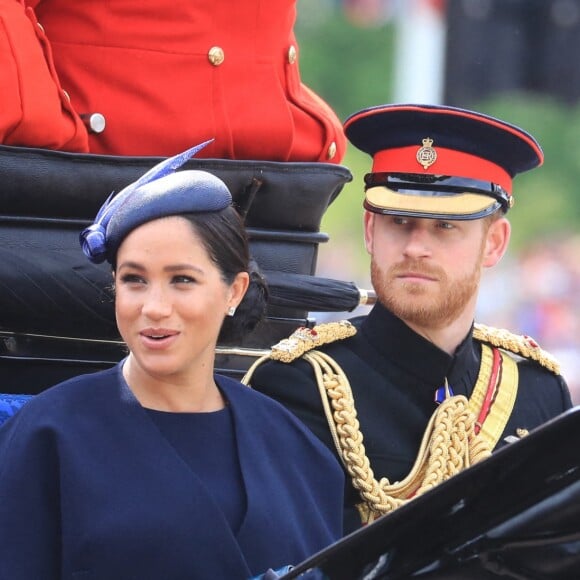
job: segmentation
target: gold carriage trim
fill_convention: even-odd
[[[517,335],[505,329],[494,328],[479,324],[475,324],[473,333],[473,337],[477,340],[537,362],[541,365],[555,374],[559,375],[561,371],[560,363],[550,354],[541,348],[534,339],[526,335]]]

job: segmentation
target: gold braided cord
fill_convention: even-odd
[[[303,357],[312,365],[321,391],[321,400],[329,398],[332,409],[332,419],[328,423],[339,454],[352,480],[353,485],[359,492],[366,505],[360,508],[364,523],[368,523],[429,490],[467,467],[489,456],[492,452],[486,440],[474,434],[475,415],[469,410],[466,396],[449,396],[437,409],[432,416],[423,437],[417,458],[409,474],[402,481],[391,484],[387,478],[376,480],[365,450],[349,381],[339,365],[330,356],[318,351],[311,351]]]
[[[283,362],[289,363],[297,359],[305,353],[320,346],[354,336],[357,332],[355,327],[347,320],[341,320],[317,325],[312,328],[300,327],[287,338],[280,341],[271,348],[270,356],[265,356],[260,359],[260,364],[269,358]],[[556,374],[560,374],[560,365],[552,355],[545,351],[530,337],[523,335],[517,335],[505,329],[500,329],[478,324],[474,324],[473,337],[477,340],[535,361]]]
[[[480,324],[474,324],[473,336],[477,340],[491,344],[491,345],[535,361],[555,374],[560,374],[560,364],[552,355],[544,350],[537,344],[535,340],[528,336],[515,334],[505,329],[500,329],[487,326]]]
[[[316,356],[323,354],[315,350],[312,354],[305,354],[303,358],[309,362],[313,369],[317,385],[319,389],[320,398],[332,438],[339,457],[345,467],[348,467],[341,451],[341,444],[335,426],[333,410],[332,410],[324,387],[327,377],[332,377],[332,367],[337,367],[342,372],[333,359],[330,359],[331,365],[321,356]],[[353,417],[356,422],[356,411],[353,406]]]
[[[313,328],[301,327],[296,330],[286,339],[284,339],[272,347],[271,358],[282,362],[289,363],[303,355],[305,353],[320,346],[350,337],[356,335],[356,329],[348,320],[343,320],[317,325]]]
[[[272,346],[271,350],[256,359],[247,371],[241,381],[244,385],[248,386],[255,371],[259,366],[268,360],[274,360],[286,363],[291,363],[309,351],[323,345],[348,338],[356,334],[356,328],[347,320],[341,320],[317,325],[313,328],[299,327],[287,338],[280,341]]]
[[[448,396],[432,415],[423,436],[418,455],[410,472],[402,481],[392,483],[386,478],[376,480],[366,453],[349,381],[339,365],[329,356],[315,349],[319,346],[356,335],[356,328],[346,320],[316,326],[312,329],[299,328],[287,339],[281,341],[273,347],[271,353],[258,359],[250,368],[241,382],[248,385],[255,369],[268,359],[289,363],[302,356],[313,368],[330,431],[339,456],[363,500],[358,506],[363,523],[368,523],[429,490],[457,473],[489,456],[503,430],[511,412],[517,391],[518,376],[516,363],[503,353],[502,387],[494,403],[494,410],[477,436],[474,429],[476,417],[486,393],[491,373],[491,355],[488,347],[482,343],[482,363],[477,383],[469,402],[465,396]],[[508,331],[476,324],[472,333],[476,340],[536,361],[558,375],[561,368],[553,357],[544,351],[529,337],[516,335]]]

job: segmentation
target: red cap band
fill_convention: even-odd
[[[512,189],[512,178],[503,168],[485,159],[459,151],[438,147],[434,142],[432,146],[437,155],[436,160],[426,170],[417,159],[417,153],[421,147],[419,145],[379,151],[373,155],[372,173],[410,173],[432,175],[447,175],[475,179],[494,183],[500,186],[511,195]]]

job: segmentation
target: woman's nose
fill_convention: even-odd
[[[146,316],[152,319],[157,319],[166,317],[170,315],[172,311],[172,303],[167,291],[159,287],[151,287],[145,297],[142,309],[142,313]]]

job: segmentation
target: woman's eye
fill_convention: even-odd
[[[124,274],[121,278],[121,282],[125,284],[132,284],[145,283],[145,281],[142,276],[140,276],[136,274]]]
[[[173,277],[173,283],[178,284],[191,284],[195,282],[195,281],[192,277],[185,275],[177,275]]]

